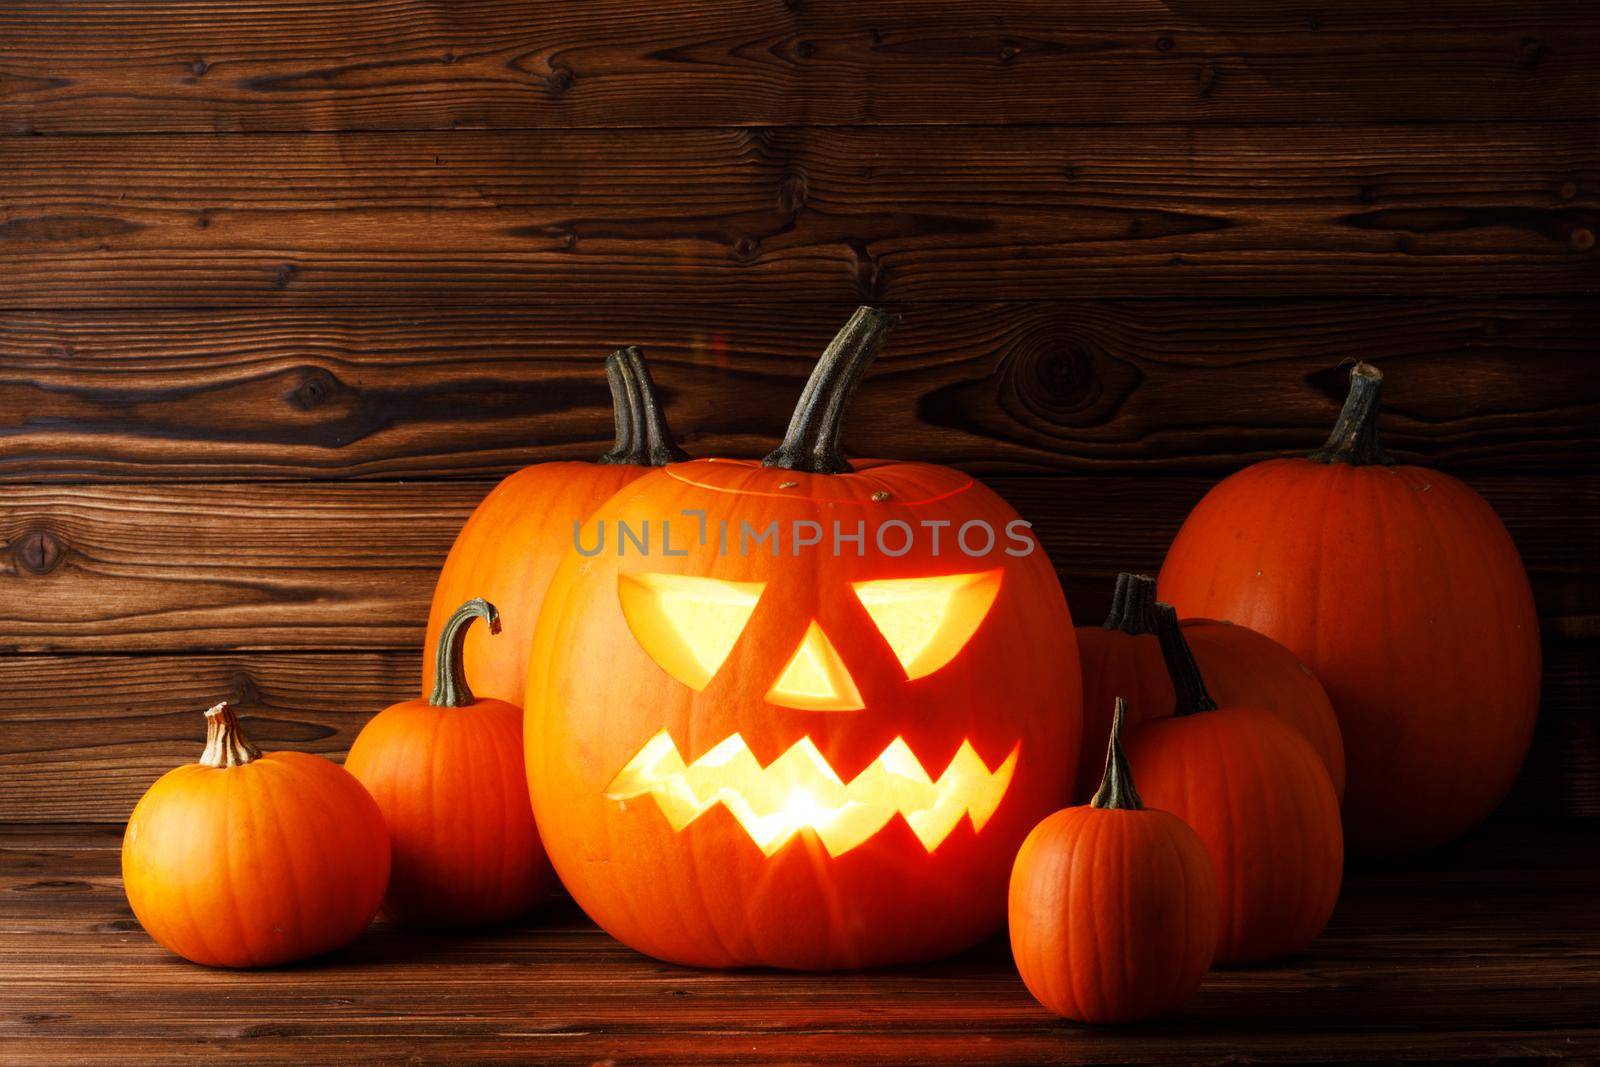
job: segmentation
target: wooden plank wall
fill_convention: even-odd
[[[595,0],[111,0],[91,5],[19,0],[0,6],[0,823],[118,823],[154,776],[195,753],[201,706],[236,699],[260,742],[340,754],[369,713],[412,690],[431,577],[463,517],[497,477],[530,461],[595,455],[610,431],[600,359],[624,342],[647,347],[680,438],[696,454],[758,454],[773,443],[815,353],[856,302],[884,302],[906,318],[864,390],[848,439],[854,453],[929,458],[978,472],[1036,522],[1081,621],[1098,619],[1118,569],[1155,569],[1184,512],[1221,475],[1253,460],[1319,443],[1343,393],[1342,362],[1359,355],[1386,369],[1390,450],[1466,477],[1504,516],[1534,578],[1547,655],[1543,722],[1512,808],[1524,814],[1600,815],[1600,479],[1592,458],[1600,444],[1600,9],[1586,0],[1348,0],[972,0]]]

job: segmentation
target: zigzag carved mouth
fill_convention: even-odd
[[[764,854],[771,856],[795,835],[812,829],[831,856],[839,856],[867,841],[899,813],[929,852],[939,847],[965,815],[979,831],[993,815],[1013,779],[1020,743],[993,772],[966,740],[938,779],[934,781],[904,740],[898,737],[849,784],[842,782],[810,738],[802,738],[766,767],[762,767],[739,734],[733,734],[687,766],[665,728],[648,742],[606,788],[605,796],[620,802],[651,795],[675,831],[680,831],[718,803],[724,805]]]

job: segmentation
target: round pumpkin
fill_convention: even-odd
[[[781,447],[762,461],[702,460],[655,470],[618,493],[591,518],[585,540],[554,577],[536,633],[526,706],[527,771],[539,830],[564,886],[595,921],[625,944],[667,961],[699,965],[826,969],[923,960],[952,953],[990,935],[1003,921],[1010,864],[1028,829],[1067,801],[1080,738],[1079,681],[1070,617],[1052,567],[1023,521],[995,493],[957,470],[915,462],[846,461],[838,449],[842,422],[853,389],[894,319],[864,307],[846,325],[817,364]]]
[[[1182,525],[1159,576],[1160,596],[1183,613],[1225,620],[1259,631],[1286,646],[1310,667],[1329,693],[1341,727],[1348,762],[1344,817],[1352,850],[1369,855],[1401,855],[1446,842],[1483,820],[1506,796],[1530,743],[1538,704],[1541,656],[1535,608],[1525,570],[1502,523],[1482,498],[1458,480],[1430,469],[1394,464],[1380,447],[1377,430],[1381,374],[1360,363],[1352,370],[1350,394],[1327,446],[1306,458],[1278,459],[1248,467],[1211,489]]]
[[[1345,772],[1343,744],[1331,702],[1315,676],[1288,649],[1246,627],[1205,619],[1189,619],[1181,622],[1183,633],[1215,699],[1224,705],[1251,706],[1270,712],[1302,733],[1322,757],[1338,796],[1343,796]],[[1111,610],[1103,626],[1079,626],[1077,636],[1084,681],[1085,723],[1083,753],[1102,750],[1111,727],[1108,709],[1119,695],[1127,696],[1131,725],[1172,713],[1176,699],[1156,634],[1156,581],[1146,576],[1125,573],[1118,576]],[[1080,764],[1078,794],[1085,798],[1094,781],[1092,762],[1085,757]]]
[[[365,725],[352,747],[344,766],[367,788],[384,814],[392,842],[393,864],[382,912],[399,924],[435,927],[483,926],[511,920],[529,911],[547,891],[552,876],[533,821],[524,774],[521,707],[501,700],[473,696],[463,666],[463,641],[474,619],[484,620],[491,634],[501,632],[500,616],[493,605],[478,597],[461,606],[446,620],[436,647],[436,684],[430,698],[406,701],[384,710]]]
[[[224,703],[207,710],[207,742],[199,761],[167,772],[141,799],[129,819],[122,850],[122,871],[127,899],[144,929],[165,948],[196,963],[221,967],[261,967],[301,960],[341,947],[360,935],[377,913],[389,872],[390,849],[382,813],[357,780],[336,764],[311,754],[289,751],[264,754],[242,734],[233,710]]]
[[[501,640],[490,642],[479,631],[467,635],[465,666],[480,694],[519,705],[523,699],[528,651],[537,615],[553,572],[574,540],[575,525],[623,486],[655,467],[687,458],[676,445],[663,418],[645,360],[636,346],[615,351],[606,361],[616,428],[615,446],[595,462],[549,462],[527,467],[507,477],[478,505],[458,535],[441,570],[431,604],[424,648],[436,648],[444,623],[466,599],[482,596],[498,606],[505,633]],[[429,692],[435,684],[434,659],[424,656],[422,692]]]
[[[1036,826],[1019,850],[1009,887],[1009,931],[1014,958],[1027,989],[1052,1012],[1082,1022],[1103,1024],[1145,1021],[1175,1011],[1197,991],[1211,964],[1216,943],[1219,911],[1215,876],[1205,846],[1192,829],[1170,813],[1143,806],[1121,746],[1126,701],[1115,698],[1104,774],[1091,803],[1058,811]]]
[[[1126,753],[1147,805],[1171,812],[1190,826],[1204,842],[1217,878],[1220,921],[1215,961],[1219,965],[1258,963],[1287,957],[1309,945],[1326,925],[1338,897],[1343,867],[1343,843],[1337,798],[1322,758],[1300,732],[1261,708],[1219,705],[1211,698],[1171,607],[1162,603],[1159,607],[1158,635],[1177,696],[1174,716],[1149,720],[1132,733]]]

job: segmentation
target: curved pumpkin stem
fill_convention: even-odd
[[[1133,777],[1122,748],[1121,737],[1127,706],[1124,698],[1116,697],[1114,705],[1114,713],[1104,774],[1099,788],[1091,801],[1091,807],[1116,810],[1141,810],[1143,805],[1135,787]]]
[[[859,307],[830,343],[814,369],[796,407],[782,444],[763,459],[764,466],[818,474],[850,473],[853,469],[839,449],[845,415],[861,378],[898,317],[878,309],[864,306]]]
[[[492,635],[501,631],[500,615],[494,606],[482,598],[474,598],[461,606],[443,624],[437,643],[435,683],[429,702],[433,707],[454,708],[470,706],[476,700],[466,680],[464,665],[464,644],[467,631],[473,621],[480,618],[486,621]]]
[[[1103,629],[1119,631],[1132,637],[1155,633],[1157,626],[1156,599],[1156,581],[1152,577],[1124,572],[1117,576],[1111,609],[1103,625]]]
[[[1335,426],[1326,444],[1308,457],[1312,461],[1327,463],[1346,463],[1353,466],[1372,465],[1393,465],[1394,461],[1383,451],[1378,434],[1378,416],[1383,375],[1377,368],[1364,362],[1358,362],[1350,373],[1350,389]]]
[[[200,765],[218,769],[242,766],[262,757],[262,751],[245,736],[233,710],[226,702],[220,702],[206,711],[207,735],[205,747],[198,761]]]
[[[1174,715],[1182,716],[1216,709],[1220,707],[1207,691],[1201,672],[1189,646],[1182,634],[1175,608],[1166,604],[1156,604],[1157,624],[1156,631],[1165,663],[1177,697]]]
[[[655,389],[641,350],[636,345],[614,351],[607,357],[606,370],[612,396],[615,427],[615,446],[596,461],[603,465],[661,466],[689,458],[677,445],[661,411]]]

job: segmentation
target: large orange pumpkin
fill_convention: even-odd
[[[1079,681],[1069,613],[1052,568],[1015,511],[968,474],[915,462],[846,461],[837,447],[846,404],[893,318],[863,307],[818,362],[781,447],[763,461],[702,460],[664,468],[631,484],[592,516],[583,548],[568,556],[552,582],[536,633],[526,706],[527,770],[539,830],[562,882],[593,919],[622,942],[659,958],[696,965],[837,968],[934,958],[973,944],[1002,923],[1010,863],[1029,828],[1068,799],[1080,735]],[[637,548],[646,527],[653,551]]]
[[[352,747],[344,766],[367,788],[384,813],[393,847],[393,864],[383,912],[397,923],[421,926],[482,926],[511,920],[530,910],[548,889],[552,876],[534,826],[524,774],[521,708],[502,700],[474,697],[463,667],[463,642],[473,620],[482,619],[493,634],[502,629],[496,607],[480,598],[462,604],[445,622],[436,648],[437,680],[430,698],[406,701],[382,711],[365,725]]]
[[[1085,798],[1094,781],[1093,766],[1086,754],[1103,749],[1111,724],[1108,709],[1119,695],[1127,697],[1131,727],[1148,719],[1171,714],[1177,702],[1157,636],[1156,582],[1145,575],[1119,574],[1111,609],[1103,626],[1081,626],[1076,630],[1084,681],[1084,746],[1078,781],[1079,796]],[[1256,707],[1273,713],[1306,736],[1326,764],[1337,795],[1343,795],[1345,773],[1343,745],[1333,707],[1319,682],[1291,651],[1246,627],[1205,619],[1183,620],[1182,632],[1216,700],[1225,705]]]
[[[1255,629],[1288,647],[1311,668],[1328,691],[1341,725],[1348,763],[1344,816],[1352,850],[1380,856],[1407,853],[1447,841],[1484,819],[1507,794],[1531,739],[1539,697],[1540,647],[1532,593],[1514,545],[1493,510],[1465,484],[1434,470],[1393,464],[1378,443],[1380,373],[1364,363],[1352,370],[1350,393],[1328,445],[1310,457],[1274,460],[1251,466],[1220,483],[1197,505],[1180,530],[1159,576],[1160,596],[1183,613],[1226,620]]]
[[[1161,604],[1157,630],[1178,699],[1173,716],[1149,720],[1132,734],[1126,752],[1147,805],[1171,812],[1195,830],[1205,844],[1217,876],[1220,919],[1215,963],[1226,965],[1262,962],[1285,957],[1307,946],[1324,929],[1336,902],[1342,878],[1343,844],[1337,800],[1324,762],[1304,736],[1277,716],[1258,708],[1219,705],[1211,698],[1171,607]]]
[[[232,708],[220,703],[207,711],[207,742],[198,762],[170,770],[142,797],[128,821],[121,855],[126,895],[138,920],[158,943],[193,962],[219,967],[262,967],[308,958],[345,945],[363,931],[377,914],[389,872],[390,849],[382,813],[357,780],[338,765],[315,755],[291,751],[264,754],[242,734]]]
[[[481,695],[520,705],[524,692],[528,649],[539,609],[553,571],[574,540],[574,526],[620,488],[655,467],[687,458],[674,442],[659,407],[649,372],[638,347],[613,352],[606,362],[616,425],[616,445],[595,462],[550,462],[527,467],[507,477],[479,504],[457,537],[442,568],[432,600],[424,647],[435,648],[445,621],[466,599],[482,596],[498,606],[505,635],[491,643],[480,632],[468,633],[465,651],[465,669]],[[422,692],[430,692],[435,684],[434,657],[424,656]]]
[[[1115,698],[1104,774],[1090,804],[1057,811],[1033,830],[1019,851],[1010,883],[1009,926],[1013,954],[1023,980],[1034,997],[1055,1013],[1087,1023],[1126,1023],[1158,1017],[1179,1008],[1198,988],[1211,965],[1217,937],[1218,909],[1216,879],[1204,844],[1192,829],[1171,813],[1143,807],[1120,743],[1127,704]]]

